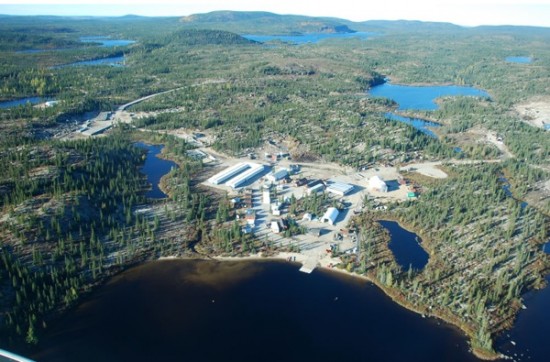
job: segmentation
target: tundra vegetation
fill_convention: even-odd
[[[206,132],[213,138],[212,149],[231,155],[247,154],[274,140],[286,145],[293,159],[336,163],[357,168],[383,163],[401,165],[420,160],[443,161],[449,178],[441,180],[418,179],[424,191],[418,200],[392,204],[384,211],[367,208],[353,220],[361,232],[359,253],[342,257],[348,270],[369,276],[396,300],[415,310],[438,316],[465,329],[477,354],[495,358],[491,339],[499,332],[511,326],[526,290],[543,287],[550,262],[539,246],[548,240],[550,201],[548,194],[550,143],[549,133],[524,123],[514,111],[514,105],[550,94],[550,29],[501,27],[463,28],[448,24],[427,24],[412,22],[350,22],[345,20],[276,16],[272,14],[220,12],[189,17],[152,19],[136,17],[85,19],[42,17],[3,17],[0,26],[0,101],[38,96],[59,101],[49,108],[26,105],[0,110],[0,195],[1,217],[0,320],[6,345],[35,344],[49,321],[110,275],[137,262],[169,255],[211,255],[274,251],[270,243],[243,233],[227,196],[199,185],[214,171],[186,154],[193,146],[166,133],[178,129]],[[471,85],[489,92],[490,98],[455,97],[440,99],[438,111],[407,111],[400,114],[440,122],[436,140],[409,126],[386,119],[383,114],[397,108],[391,100],[368,97],[365,91],[382,82],[389,76],[394,83]],[[147,114],[128,125],[120,124],[104,136],[80,140],[61,140],[75,120],[88,112],[113,111],[120,105],[146,95],[173,90],[130,107],[130,112]],[[431,260],[422,271],[399,268],[387,247],[388,236],[375,219],[393,218],[422,236]],[[139,171],[145,156],[133,143],[138,140],[166,145],[162,155],[179,164],[161,182],[169,197],[163,201],[146,199],[147,181]],[[301,32],[344,32],[353,30],[376,32],[371,38],[332,39],[300,46],[278,42],[263,44],[247,40],[238,34],[271,34]],[[329,200],[315,197],[291,201],[291,209],[319,213]],[[80,37],[93,35],[137,41],[119,48],[80,42]],[[124,55],[124,66],[62,66],[73,62]],[[499,135],[509,150],[508,154],[478,136],[492,131]],[[535,60],[532,64],[506,63],[506,56],[529,55]],[[514,198],[507,196],[502,187],[502,177],[508,178]],[[529,197],[538,201],[524,208],[519,201]],[[455,161],[492,161],[484,163],[460,163]]]

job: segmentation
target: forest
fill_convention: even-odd
[[[242,232],[229,205],[229,196],[200,186],[213,171],[186,153],[196,146],[167,133],[180,129],[209,134],[214,151],[235,156],[259,151],[268,141],[284,144],[295,161],[333,162],[359,170],[366,165],[389,164],[400,166],[417,161],[442,161],[450,178],[436,181],[405,175],[424,185],[425,192],[419,200],[391,205],[384,213],[368,209],[355,220],[363,236],[362,251],[344,263],[349,270],[370,276],[402,302],[421,310],[429,303],[436,306],[431,312],[468,330],[474,347],[493,355],[492,337],[510,325],[526,291],[542,287],[550,262],[539,247],[549,239],[550,201],[547,184],[550,177],[550,140],[548,132],[525,123],[514,109],[515,105],[550,96],[550,31],[544,29],[497,27],[464,28],[452,25],[397,22],[350,22],[345,20],[316,18],[286,17],[272,14],[219,12],[182,18],[112,18],[2,17],[0,28],[0,102],[33,97],[58,101],[49,107],[29,104],[0,109],[0,159],[5,171],[0,176],[1,233],[0,320],[4,344],[21,349],[34,345],[50,322],[111,275],[134,264],[167,255],[201,256],[272,251],[273,245]],[[470,85],[490,93],[490,98],[454,97],[439,99],[436,111],[404,111],[399,114],[438,122],[435,138],[384,116],[398,107],[392,100],[367,96],[366,90],[389,79],[396,84]],[[378,218],[394,219],[423,236],[432,259],[424,271],[401,270],[387,251],[387,236],[374,221]],[[118,124],[101,137],[67,140],[60,136],[79,123],[136,99],[164,91],[172,91],[128,107],[128,112],[144,115],[127,124]],[[155,201],[144,196],[149,186],[140,170],[146,155],[133,144],[138,141],[165,145],[162,156],[179,164],[161,182],[169,198]],[[246,39],[243,34],[349,33],[354,31],[373,32],[373,37],[334,39],[300,45],[279,42],[264,44]],[[290,202],[291,209],[319,213],[328,201],[316,196]],[[92,36],[136,41],[128,45],[108,47],[81,39]],[[509,155],[477,135],[495,131],[504,141]],[[115,57],[124,57],[123,65],[80,65],[75,62]],[[506,57],[525,54],[535,59],[531,65],[506,63]],[[503,177],[509,181],[512,198],[502,188]],[[537,200],[524,209],[520,203],[524,199]]]

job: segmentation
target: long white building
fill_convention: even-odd
[[[208,181],[210,183],[216,185],[222,184],[238,175],[243,172],[251,168],[251,164],[245,163],[240,163],[228,168],[221,172],[211,177]]]
[[[264,165],[250,163],[250,169],[228,182],[226,184],[234,189],[238,188],[247,182],[255,178],[264,171]]]
[[[330,184],[326,191],[340,196],[344,196],[354,190],[354,185],[336,181],[335,181]]]

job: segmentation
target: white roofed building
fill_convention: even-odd
[[[287,177],[288,175],[289,174],[287,169],[285,168],[283,168],[275,172],[271,173],[266,176],[266,179],[271,182],[274,183],[278,181]]]
[[[353,185],[341,182],[335,181],[330,184],[326,190],[326,191],[340,196],[344,196],[354,190],[354,186]]]
[[[258,164],[249,163],[250,168],[235,178],[226,183],[227,185],[234,189],[238,188],[242,186],[246,183],[259,176],[264,170],[264,165]]]
[[[371,177],[368,184],[368,188],[370,191],[383,192],[388,192],[388,187],[386,183],[378,176],[377,175],[372,177]]]
[[[215,175],[208,180],[212,184],[217,185],[222,184],[233,178],[246,170],[250,169],[250,165],[246,163],[240,163],[228,168],[221,172]]]
[[[329,223],[330,225],[334,225],[338,217],[339,213],[338,209],[337,209],[333,207],[329,207],[326,212],[321,219],[321,221],[325,223]]]

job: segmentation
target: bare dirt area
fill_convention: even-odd
[[[480,127],[474,127],[464,132],[449,136],[455,140],[458,145],[463,148],[468,145],[475,144],[489,144],[494,146],[500,151],[502,160],[503,159],[513,158],[514,156],[510,151],[506,145],[506,140],[500,135],[496,132]]]
[[[442,162],[438,161],[435,162],[431,162],[419,163],[410,164],[401,168],[404,171],[412,172],[416,172],[425,176],[438,179],[443,179],[449,177],[444,171],[439,168],[442,164]]]
[[[550,97],[539,97],[525,103],[519,104],[515,106],[515,110],[519,115],[522,121],[535,127],[542,128],[546,128],[550,127]]]
[[[525,202],[534,207],[544,212],[548,213],[550,209],[550,180],[546,180],[538,182],[534,185],[532,190],[528,192],[525,196]]]

